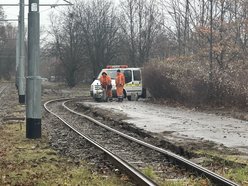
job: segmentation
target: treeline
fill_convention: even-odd
[[[58,15],[51,15],[52,28],[50,32],[54,39],[46,48],[48,54],[59,57],[59,65],[64,67],[63,75],[70,86],[74,86],[77,81],[79,73],[81,77],[90,76],[97,75],[102,68],[109,64],[128,64],[131,66],[142,66],[145,62],[149,61],[152,51],[154,42],[159,33],[162,33],[161,26],[161,16],[158,9],[158,4],[154,1],[138,1],[134,0],[122,1],[117,6],[114,1],[104,0],[76,1],[74,5]]]
[[[242,95],[244,98],[247,87],[243,80],[248,78],[244,74],[247,70],[247,45],[248,23],[247,15],[248,5],[248,0],[121,0],[118,4],[114,1],[106,0],[86,0],[84,1],[76,1],[73,6],[62,12],[58,15],[51,15],[52,25],[50,33],[54,40],[48,44],[46,54],[57,57],[56,63],[60,68],[59,72],[66,80],[69,85],[73,86],[82,79],[90,78],[98,73],[100,69],[109,64],[127,64],[134,67],[138,66],[142,67],[146,64],[147,71],[151,73],[150,77],[156,74],[160,77],[166,74],[171,74],[169,79],[173,80],[173,87],[175,84],[185,86],[187,85],[182,81],[187,79],[187,74],[190,74],[192,82],[196,76],[199,80],[192,90],[188,86],[188,94],[192,96],[189,92],[193,92],[203,86],[205,97],[212,97],[224,98],[226,93],[229,92],[227,98],[237,95]],[[157,62],[162,74],[157,74],[159,71],[150,71]],[[174,95],[182,98],[186,90]],[[238,89],[239,93],[233,93],[234,89]],[[176,77],[180,77],[180,82],[176,81]],[[148,82],[145,83],[149,86]]]
[[[6,22],[0,21],[0,79],[10,80],[11,78],[15,73],[15,60],[16,54],[15,56],[16,42],[16,28],[14,27],[10,24],[6,24]],[[5,17],[2,7],[0,7],[0,18],[2,21]]]
[[[242,108],[246,108],[248,104],[248,88],[247,84],[248,80],[247,42],[248,26],[247,11],[248,5],[248,1],[242,0],[230,0],[190,1],[186,0],[183,5],[180,0],[171,2],[172,11],[169,14],[174,16],[173,22],[176,28],[175,33],[176,44],[174,58],[170,54],[167,59],[162,61],[154,60],[157,62],[148,63],[145,68],[144,73],[145,82],[150,89],[155,98],[170,99],[183,102],[192,105],[203,105],[208,104],[233,106],[237,106]],[[154,86],[154,81],[163,83],[158,87]],[[153,78],[153,82],[149,79]]]

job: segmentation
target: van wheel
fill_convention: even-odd
[[[142,93],[141,97],[144,98],[148,97],[147,96],[146,88],[142,88]]]
[[[130,102],[131,100],[131,96],[127,96],[127,98]]]

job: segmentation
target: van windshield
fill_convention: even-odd
[[[119,69],[104,69],[99,73],[98,78],[99,79],[100,79],[102,72],[106,72],[111,78],[111,79],[115,79],[116,78],[117,70]],[[132,71],[130,70],[124,69],[120,69],[121,73],[123,73],[125,77],[125,83],[128,83],[132,81]]]
[[[111,77],[111,79],[115,79],[116,78],[117,70],[118,69],[106,69],[102,70],[99,74],[97,80],[98,78],[99,80],[103,71],[107,73],[107,75]],[[121,71],[123,72],[122,69]]]

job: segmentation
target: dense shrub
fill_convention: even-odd
[[[174,69],[171,69],[159,63],[153,63],[148,66],[150,67],[145,67],[144,71],[143,72],[144,82],[144,86],[148,88],[149,89],[151,94],[156,98],[165,98],[176,99],[180,99],[181,96],[176,85],[174,84],[175,82],[173,79],[173,75],[175,72],[171,71]],[[170,75],[167,74],[171,73],[170,74]]]
[[[198,61],[192,58],[175,58],[173,59],[167,59],[166,61],[152,62],[145,65],[143,73],[144,86],[149,89],[151,95],[155,98],[170,99],[192,105],[210,104],[221,105],[233,105],[241,107],[247,106],[248,91],[247,86],[248,78],[246,74],[248,74],[247,67],[244,63],[239,62],[235,62],[235,64],[229,64],[225,70],[219,70],[215,65],[213,71],[213,80],[211,85],[209,79],[209,72],[208,62]]]

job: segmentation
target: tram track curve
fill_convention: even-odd
[[[61,99],[57,100],[54,100],[46,102],[44,105],[45,110],[55,116],[59,119],[67,126],[79,135],[85,139],[96,147],[103,151],[115,164],[117,166],[124,171],[135,180],[138,185],[147,185],[156,186],[157,184],[143,174],[139,171],[133,167],[128,163],[123,160],[119,157],[115,155],[96,142],[92,139],[78,131],[78,130],[65,121],[65,120],[55,113],[49,109],[47,105],[52,102],[57,101],[61,101]],[[69,100],[67,99],[62,99],[65,100]]]
[[[126,139],[133,141],[138,144],[144,146],[153,150],[154,151],[161,153],[168,159],[174,163],[179,164],[179,165],[187,168],[188,169],[192,170],[198,174],[198,175],[202,175],[210,179],[215,183],[218,185],[237,185],[237,184],[225,178],[194,163],[186,159],[171,152],[158,147],[152,145],[137,139],[131,136],[129,136],[125,134],[107,126],[100,122],[88,116],[81,113],[79,113],[73,110],[66,106],[66,103],[71,100],[67,99],[61,99],[57,100],[52,100],[44,104],[45,109],[49,112],[54,114],[62,121],[66,123],[64,119],[57,115],[52,111],[48,109],[47,105],[56,102],[63,102],[63,108],[66,109],[72,113],[82,117],[92,122],[105,129],[115,133]],[[74,130],[78,132],[76,129]],[[72,128],[74,131],[73,127]]]

